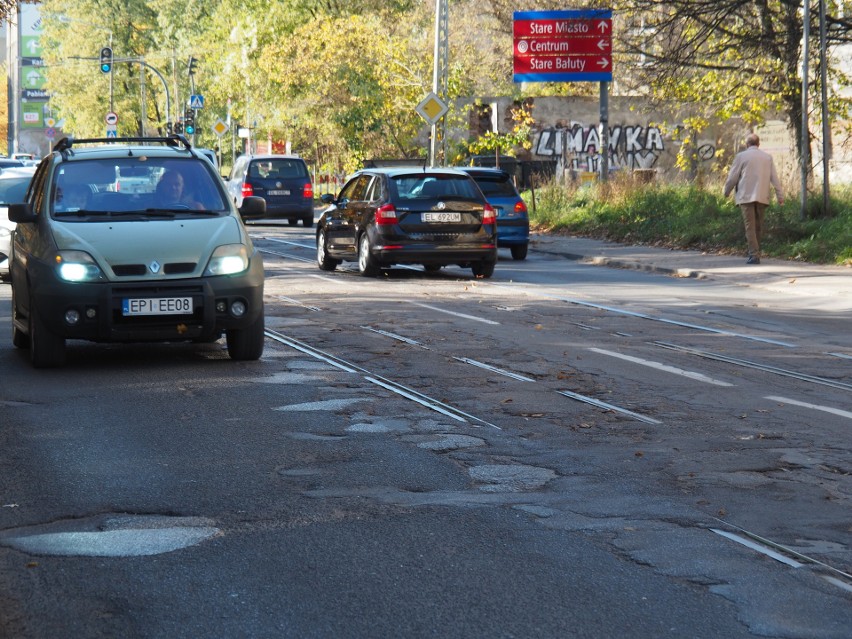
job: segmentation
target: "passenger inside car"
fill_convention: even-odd
[[[91,188],[87,185],[71,184],[57,190],[57,195],[55,205],[55,210],[61,212],[72,212],[88,209],[89,197],[91,194]]]

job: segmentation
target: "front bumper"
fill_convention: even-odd
[[[264,277],[262,260],[254,255],[249,270],[239,275],[155,281],[72,283],[58,279],[53,269],[45,266],[37,273],[30,273],[31,297],[48,331],[63,338],[105,342],[170,341],[216,338],[225,330],[246,328],[258,319],[263,310],[263,291]],[[122,312],[123,300],[130,298],[159,298],[163,297],[191,297],[193,301],[193,314],[166,315],[124,316]],[[237,318],[232,311],[235,302],[243,302],[246,312]],[[67,320],[76,313],[77,322]]]

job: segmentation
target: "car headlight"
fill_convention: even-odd
[[[215,276],[220,275],[230,275],[240,273],[246,271],[249,266],[249,261],[248,252],[246,246],[242,244],[230,244],[217,247],[213,253],[203,275]]]
[[[59,277],[65,281],[74,282],[86,282],[97,281],[105,279],[102,271],[93,258],[87,253],[83,251],[69,250],[65,251],[59,251],[54,257]]]

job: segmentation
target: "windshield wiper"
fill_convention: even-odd
[[[67,211],[55,211],[54,215],[58,217],[61,216],[75,216],[79,217],[92,216],[108,216],[112,214],[110,211],[98,211],[83,209],[77,209],[79,210]]]

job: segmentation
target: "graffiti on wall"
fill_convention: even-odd
[[[597,126],[589,126],[573,122],[569,127],[553,127],[542,130],[534,141],[533,154],[541,159],[555,159],[561,162],[564,156],[567,162],[566,169],[576,171],[595,171],[599,169],[601,141],[600,131]],[[609,165],[611,169],[650,169],[655,167],[660,157],[666,150],[663,134],[659,127],[651,125],[618,125],[610,127],[608,144],[609,154]],[[696,161],[704,162],[712,160],[715,156],[715,146],[712,141],[702,140],[695,150]],[[563,156],[563,146],[566,152]]]

